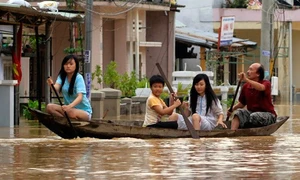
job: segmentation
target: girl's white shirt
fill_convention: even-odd
[[[196,112],[201,116],[206,118],[212,125],[216,126],[217,120],[217,118],[220,114],[224,114],[222,108],[221,104],[219,99],[217,99],[217,103],[216,104],[213,100],[211,108],[209,109],[207,114],[206,115],[206,110],[207,104],[206,95],[202,96],[198,95],[197,101]]]

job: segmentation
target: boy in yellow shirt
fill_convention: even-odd
[[[149,96],[146,102],[146,108],[145,119],[143,125],[143,127],[149,127],[166,128],[170,128],[175,129],[179,128],[178,125],[177,121],[184,118],[181,115],[177,113],[173,113],[173,110],[177,107],[181,105],[181,101],[179,99],[175,100],[174,99],[174,94],[172,94],[171,105],[172,106],[167,107],[165,103],[160,97],[160,96],[163,91],[163,90],[165,83],[163,78],[159,75],[153,75],[149,80],[152,93]],[[170,115],[166,117],[165,115]]]

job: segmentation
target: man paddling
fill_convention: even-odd
[[[238,104],[234,105],[230,113],[229,109],[227,114],[229,117],[233,111],[234,113],[233,119],[231,125],[231,129],[235,130],[239,128],[244,128],[259,127],[269,125],[275,123],[277,115],[274,109],[271,97],[271,84],[268,80],[264,80],[264,67],[259,63],[253,63],[249,68],[247,72],[247,77],[244,72],[239,73],[239,77],[242,81],[246,82],[243,86],[241,92]],[[247,105],[247,109],[243,108]]]

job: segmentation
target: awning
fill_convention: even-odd
[[[177,27],[175,30],[176,35],[176,39],[182,37],[181,40],[185,40],[186,42],[193,43],[193,45],[203,46],[204,47],[217,48],[218,42],[218,35],[217,33],[209,32],[204,32],[197,29],[185,27]],[[233,42],[231,46],[232,47],[252,47],[250,48],[256,47],[257,43],[252,41],[246,40],[248,39],[233,38]]]
[[[13,4],[4,3],[0,3],[0,23],[3,24],[8,24],[10,25],[19,24],[21,21],[24,25],[29,26],[38,26],[44,24],[49,21],[57,21],[76,22],[83,22],[84,20],[84,15],[80,14],[61,12],[49,12],[37,10],[35,8],[31,7],[27,7],[19,5]]]
[[[277,0],[277,2],[279,6],[279,7],[283,8],[287,8],[291,9],[296,6],[300,6],[300,1],[298,0],[291,0],[293,1],[293,5],[289,2],[291,1],[283,0]]]
[[[175,36],[176,42],[180,42],[185,44],[201,46],[201,47],[212,48],[212,43],[206,42],[206,41],[199,38],[196,38],[192,36],[178,33],[176,33]]]

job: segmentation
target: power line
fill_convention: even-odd
[[[92,10],[85,7],[86,5],[85,3],[81,2],[74,2],[86,10],[98,15],[107,16],[115,16],[126,13],[127,12],[131,10],[143,1],[144,0],[139,0],[138,2],[133,4],[132,6],[127,9],[126,10],[115,13],[102,13],[95,11]]]

